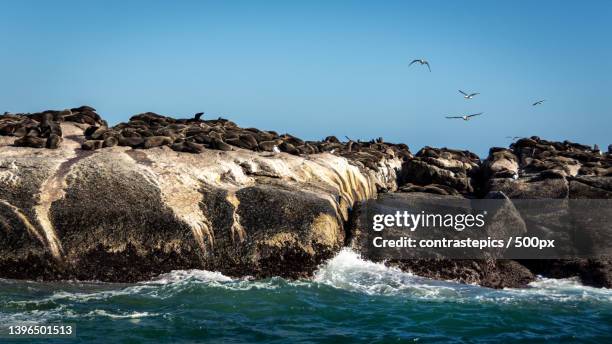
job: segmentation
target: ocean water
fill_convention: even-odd
[[[493,290],[476,286],[425,279],[379,264],[363,260],[355,252],[345,249],[319,269],[312,280],[290,281],[279,278],[264,280],[233,279],[216,272],[197,270],[174,271],[151,281],[135,284],[121,284],[70,282],[46,283],[27,281],[0,280],[0,325],[53,323],[60,322],[76,324],[77,338],[66,340],[19,339],[12,342],[173,343],[187,342],[218,343],[258,343],[262,342],[291,343],[325,342],[329,343],[414,342],[420,343],[447,342],[504,343],[508,342],[593,343],[612,342],[612,290],[586,287],[574,280],[539,279],[526,289]],[[1,343],[11,342],[5,338],[0,338]]]

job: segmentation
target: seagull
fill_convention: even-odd
[[[540,100],[535,102],[531,105],[534,106],[539,105],[543,103],[545,100]]]
[[[464,121],[468,121],[471,117],[478,116],[484,113],[477,113],[475,114],[459,116],[446,116],[447,119],[463,119]]]
[[[428,68],[431,73],[431,70],[430,65],[427,60],[421,59],[415,59],[408,65],[410,66],[415,63],[417,62],[421,64],[419,65],[427,65]]]
[[[275,153],[279,153],[281,152],[278,146],[274,145],[273,148],[273,152]]]
[[[521,138],[518,136],[506,136],[506,139],[509,139],[516,140]]]
[[[199,112],[194,115],[194,119],[199,121],[201,117],[204,113],[205,112]]]
[[[474,93],[468,94],[461,90],[458,91],[462,94],[463,94],[465,99],[471,99],[475,96],[479,94],[480,93]]]

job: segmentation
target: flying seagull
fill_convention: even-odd
[[[465,99],[471,99],[475,96],[479,94],[480,93],[472,93],[468,94],[461,90],[458,91],[462,94],[463,94]]]
[[[463,119],[464,121],[468,121],[471,117],[478,116],[484,113],[477,113],[475,114],[459,116],[446,116],[447,119]]]
[[[507,140],[508,139],[516,140],[520,138],[519,136],[506,136]]]
[[[421,64],[419,65],[427,65],[428,68],[431,73],[431,70],[430,65],[427,60],[421,59],[415,59],[408,65],[410,66],[415,63],[417,62]]]
[[[540,100],[535,102],[531,105],[534,106],[539,105],[543,103],[545,100]]]

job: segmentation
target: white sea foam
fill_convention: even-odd
[[[595,288],[584,286],[576,279],[555,279],[541,278],[530,284],[528,288],[496,290],[446,281],[438,281],[417,276],[399,269],[363,259],[359,254],[346,248],[318,268],[311,280],[289,281],[278,277],[265,280],[254,280],[250,278],[235,279],[218,272],[194,269],[190,270],[178,270],[163,274],[152,280],[132,285],[122,285],[102,283],[93,283],[65,286],[47,296],[33,300],[10,299],[6,304],[23,315],[22,319],[66,314],[62,307],[70,303],[92,303],[112,300],[113,298],[136,295],[147,298],[169,299],[186,290],[197,288],[215,288],[239,292],[251,290],[273,290],[281,288],[297,288],[327,286],[342,290],[370,295],[386,295],[420,299],[448,301],[463,303],[478,302],[491,303],[530,303],[544,300],[554,302],[570,302],[579,301],[612,303],[612,290]],[[33,288],[37,289],[36,282],[28,283],[28,289]],[[32,308],[49,308],[45,311],[31,311]],[[128,317],[130,313],[112,315]],[[4,279],[1,283],[13,283]]]
[[[174,270],[168,273],[162,274],[150,281],[143,283],[146,284],[164,284],[179,283],[188,281],[209,282],[230,282],[234,280],[230,277],[226,276],[219,272],[203,270],[192,269],[190,270]]]
[[[432,298],[457,295],[456,289],[457,285],[452,283],[436,281],[416,276],[408,272],[404,272],[397,268],[386,266],[382,263],[377,263],[362,259],[359,254],[345,247],[336,256],[323,265],[315,274],[313,281],[341,289],[375,295],[391,295],[407,293],[424,298]]]
[[[84,315],[86,317],[95,317],[99,316],[106,317],[114,319],[135,319],[149,317],[154,317],[159,315],[158,313],[142,312],[134,312],[114,313],[101,309],[96,309]]]
[[[331,286],[340,289],[372,295],[400,295],[413,298],[435,299],[459,302],[487,302],[504,303],[527,302],[546,300],[557,302],[582,301],[597,301],[612,302],[612,290],[584,286],[576,279],[561,279],[539,278],[526,288],[497,290],[445,281],[438,281],[413,275],[396,268],[362,259],[359,254],[345,247],[333,258],[320,267],[313,278],[315,282]]]

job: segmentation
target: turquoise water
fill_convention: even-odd
[[[599,343],[612,342],[612,290],[585,287],[573,280],[540,279],[526,289],[493,290],[474,286],[424,279],[378,264],[362,260],[353,251],[345,250],[320,268],[312,280],[292,281],[276,278],[265,280],[232,279],[219,273],[199,270],[177,271],[162,275],[153,281],[135,284],[78,283],[74,282],[48,283],[0,280],[0,325],[64,322],[76,324],[77,339],[62,342],[126,343],[229,342],[233,343],[282,342],[325,342],[329,343],[410,342],[426,343],[433,342],[539,342],[564,343],[584,342]],[[13,342],[37,341],[21,339]],[[0,342],[10,342],[1,337]]]

